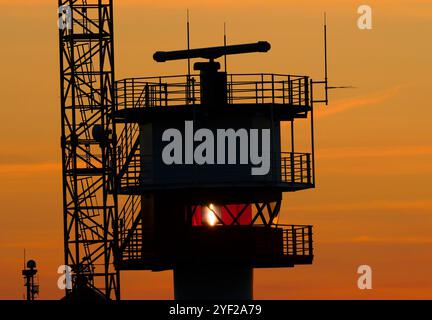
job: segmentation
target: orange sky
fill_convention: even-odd
[[[259,299],[325,299],[432,298],[432,194],[430,186],[432,175],[432,109],[429,94],[431,63],[432,1],[367,1],[373,10],[373,30],[361,31],[356,26],[357,6],[364,3],[350,0],[308,1],[268,0],[264,1],[193,1],[167,0],[157,6],[150,1],[116,0],[116,78],[185,73],[185,63],[155,64],[151,58],[154,51],[184,48],[184,22],[186,7],[192,12],[192,47],[221,44],[223,23],[227,21],[229,42],[233,44],[268,39],[272,44],[272,51],[265,55],[251,55],[229,58],[230,71],[235,73],[266,72],[305,74],[317,78],[322,77],[322,12],[327,11],[329,22],[329,64],[331,85],[353,85],[357,89],[332,91],[330,107],[318,111],[316,120],[317,170],[317,189],[286,195],[282,221],[291,224],[313,224],[315,228],[316,261],[312,266],[301,266],[293,269],[259,270],[255,272],[255,297]],[[40,0],[0,1],[0,36],[2,40],[0,51],[0,246],[0,299],[21,299],[24,292],[20,273],[23,249],[40,264],[41,299],[58,299],[63,293],[56,288],[58,265],[62,264],[62,220],[61,197],[59,77],[56,19],[56,1]],[[172,298],[172,273],[124,272],[122,279],[123,299]],[[359,291],[356,286],[356,268],[364,263],[370,265],[374,272],[372,291]]]

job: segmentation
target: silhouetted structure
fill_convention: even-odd
[[[107,302],[107,298],[104,293],[97,289],[91,286],[87,277],[85,276],[79,276],[75,278],[75,283],[74,290],[67,295],[61,300],[65,301],[70,302],[76,303],[74,302],[80,303],[84,302],[95,303],[102,303]]]
[[[38,271],[37,272],[36,266],[36,262],[33,260],[28,260],[26,266],[27,267],[22,270],[22,274],[24,277],[25,282],[24,286],[26,287],[26,300],[29,301],[33,301],[39,293],[39,286],[37,283],[35,278]]]
[[[59,35],[60,50],[61,108],[62,134],[61,138],[63,174],[64,242],[65,265],[71,266],[73,287],[77,286],[77,280],[84,277],[88,279],[88,286],[99,289],[108,297],[120,298],[119,281],[119,273],[114,266],[114,258],[117,239],[117,200],[114,186],[115,158],[114,150],[115,140],[115,128],[110,116],[114,109],[114,57],[113,34],[113,7],[112,0],[81,0],[75,1],[59,0],[59,17],[63,22]]]
[[[69,5],[72,16],[71,28],[60,31],[64,217],[65,249],[66,264],[72,266],[74,287],[78,293],[79,279],[86,279],[85,286],[99,289],[108,297],[120,298],[119,271],[124,270],[174,270],[175,298],[180,299],[253,299],[253,269],[285,267],[313,263],[312,226],[278,224],[283,193],[315,188],[315,174],[313,104],[328,101],[314,99],[313,84],[327,84],[327,80],[315,82],[306,76],[271,74],[229,74],[219,71],[221,65],[214,60],[227,55],[269,51],[271,45],[266,42],[240,45],[155,53],[154,59],[159,62],[182,59],[204,58],[210,61],[195,63],[194,68],[199,74],[150,78],[132,78],[115,81],[114,68],[112,1],[59,1],[60,5]],[[221,129],[237,135],[232,142],[237,149],[224,148],[222,161],[216,165],[209,161],[199,164],[194,162],[194,149],[200,143],[193,128],[216,136]],[[169,129],[184,133],[185,150],[181,156],[181,163],[167,164],[163,157],[164,133]],[[269,153],[269,169],[260,175],[251,175],[257,163],[245,161],[240,152],[245,146],[257,156]],[[310,150],[296,151],[295,122],[309,120],[310,134]],[[290,124],[289,145],[284,151],[281,126],[285,122]],[[263,132],[261,147],[243,140]],[[264,144],[264,132],[269,132],[269,147]]]

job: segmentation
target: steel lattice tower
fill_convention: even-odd
[[[312,225],[281,225],[279,221],[283,193],[315,188],[314,103],[327,103],[327,63],[325,81],[314,81],[308,76],[272,74],[231,74],[219,71],[221,65],[213,60],[227,55],[270,51],[270,44],[262,41],[255,44],[249,44],[155,53],[154,59],[159,62],[200,58],[210,61],[194,63],[194,68],[199,74],[150,78],[129,78],[116,81],[114,71],[113,0],[59,0],[62,151],[65,265],[71,267],[73,288],[66,291],[68,295],[88,285],[107,299],[120,299],[120,270],[174,271],[175,297],[179,299],[222,297],[248,299],[253,298],[253,269],[288,267],[313,263]],[[252,177],[247,173],[251,166],[223,166],[216,169],[211,166],[190,165],[185,167],[171,167],[161,160],[161,134],[169,127],[178,131],[184,124],[195,123],[197,127],[209,130],[266,130],[271,133],[269,148],[269,170],[262,176]],[[296,150],[294,122],[309,121],[310,144],[302,153]],[[289,149],[283,146],[282,122],[290,124]],[[325,100],[317,100],[312,92],[315,85],[325,85]]]
[[[114,296],[118,299],[120,294],[119,285],[119,273],[115,270],[114,261],[116,238],[117,205],[117,199],[114,186],[113,167],[115,160],[113,149],[115,134],[115,128],[109,116],[113,108],[114,61],[113,38],[113,4],[111,0],[59,0],[61,104],[62,135],[61,140],[62,154],[65,264],[72,268],[72,281],[75,289],[79,279],[84,279],[92,287],[100,291],[108,299]]]

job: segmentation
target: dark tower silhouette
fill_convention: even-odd
[[[195,74],[149,78],[131,78],[114,81],[113,14],[112,1],[58,1],[72,13],[70,27],[60,30],[63,181],[65,252],[66,264],[72,267],[73,288],[84,285],[104,294],[105,298],[120,297],[119,274],[122,270],[174,271],[175,299],[253,299],[253,268],[278,268],[313,263],[312,225],[281,225],[279,221],[283,193],[315,188],[314,123],[313,117],[314,103],[327,103],[327,80],[314,82],[307,76],[272,74],[230,74],[220,71],[220,64],[216,60],[226,55],[266,52],[270,50],[269,42],[155,53],[154,58],[157,62],[177,60],[205,59],[194,64]],[[294,125],[300,121],[310,125],[309,149],[297,150]],[[324,100],[314,99],[314,84],[325,85],[326,96]],[[291,126],[288,135],[281,129],[284,122]],[[204,141],[215,147],[203,150]],[[174,143],[171,151],[165,152],[169,143]],[[60,12],[60,17],[67,20],[67,14]],[[166,162],[164,152],[172,159]]]
[[[266,42],[250,44],[156,53],[153,57],[158,63],[173,60],[203,58],[209,61],[194,63],[194,70],[199,71],[199,75],[171,77],[125,79],[116,82],[116,110],[114,117],[119,135],[117,146],[118,155],[117,178],[119,195],[128,195],[127,204],[119,215],[120,237],[120,257],[118,267],[125,270],[174,270],[175,299],[253,299],[253,268],[291,267],[301,264],[311,264],[313,259],[312,226],[280,225],[278,221],[283,193],[314,188],[313,116],[312,81],[306,76],[263,74],[228,75],[220,70],[220,64],[214,60],[226,55],[270,51],[270,44]],[[240,151],[246,144],[251,150],[255,147],[241,135],[249,130],[270,130],[269,171],[262,175],[251,175],[251,163],[216,165],[207,163],[194,164],[186,146],[181,161],[182,165],[167,165],[161,157],[163,146],[163,132],[171,127],[180,132],[185,126],[183,143],[187,144],[186,122],[197,130],[209,130],[216,135],[222,128],[236,133],[236,157],[241,158]],[[297,152],[294,141],[294,122],[310,117],[311,151],[303,153]],[[284,121],[291,124],[290,149],[285,151],[282,146],[281,125]],[[200,143],[191,141],[191,150]],[[260,152],[266,152],[262,146]],[[229,153],[229,148],[222,151]]]
[[[59,0],[59,26],[61,110],[61,138],[63,181],[63,210],[64,248],[65,264],[72,268],[73,289],[77,288],[77,278],[79,283],[87,283],[89,287],[98,291],[108,298],[112,296],[119,298],[119,274],[114,265],[115,246],[116,242],[117,203],[114,185],[114,160],[115,129],[111,117],[114,107],[114,56],[113,33],[113,0]],[[67,295],[72,293],[67,289]]]
[[[26,262],[26,267],[22,270],[22,274],[24,278],[25,282],[24,286],[26,287],[26,300],[29,301],[33,301],[39,293],[39,286],[37,283],[35,278],[38,271],[37,271],[36,267],[36,263],[34,260],[30,260]]]

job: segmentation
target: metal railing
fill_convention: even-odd
[[[120,80],[116,82],[116,106],[117,110],[135,108],[158,107],[164,107],[184,105],[201,104],[199,75],[181,75],[179,76],[153,77],[147,78],[131,78]],[[284,104],[294,106],[310,106],[310,96],[309,79],[307,76],[272,74],[231,74],[227,75],[227,104]]]
[[[310,225],[272,225],[270,228],[282,229],[282,238],[277,238],[271,237],[269,232],[269,237],[256,237],[257,242],[255,244],[251,243],[251,245],[255,245],[255,251],[256,258],[263,258],[272,259],[280,257],[293,258],[302,258],[311,259],[313,256],[313,227]],[[148,234],[153,232],[149,230],[142,230],[141,228],[137,228],[133,234],[133,235],[128,238],[127,243],[122,253],[122,258],[126,260],[137,260],[141,259],[144,252],[143,239],[146,233]],[[253,225],[248,228],[268,228],[268,226],[258,225]],[[154,248],[150,249],[150,246],[147,253],[153,253]],[[277,240],[282,242],[275,243],[276,238]]]
[[[150,187],[154,186],[167,187],[181,185],[187,185],[202,184],[206,181],[191,178],[186,180],[179,179],[177,176],[169,177],[170,176],[158,177],[152,168],[154,159],[152,155],[148,155],[143,159],[138,150],[130,160],[127,167],[123,169],[123,174],[120,175],[120,188],[125,188]],[[274,165],[272,169],[274,173],[270,181],[268,176],[263,176],[263,181],[270,182],[279,183],[295,186],[313,186],[314,180],[312,166],[311,153],[300,153],[282,152],[277,158],[281,157],[279,167]],[[232,173],[233,168],[227,170],[225,182],[224,177],[218,176],[217,183],[233,183],[233,178]],[[259,176],[254,176],[254,179],[250,179],[246,181],[236,181],[244,184],[260,182]],[[215,183],[214,179],[208,182]]]
[[[256,244],[258,251],[265,255],[268,254],[279,255],[285,257],[313,257],[313,239],[312,226],[308,225],[282,225],[276,224],[268,226],[260,225],[254,225],[253,228],[267,228],[278,229],[277,233],[279,236],[275,238],[273,233],[261,233],[261,235],[268,235],[257,238],[258,242]]]
[[[311,153],[301,153],[283,152],[281,155],[281,178],[283,182],[293,183],[308,184],[313,184],[312,175],[312,170]]]
[[[126,123],[123,128],[118,137],[117,142],[117,152],[116,154],[117,158],[117,162],[116,166],[118,170],[123,170],[125,165],[127,165],[129,158],[133,156],[136,151],[139,150],[139,128],[138,124],[134,123]]]
[[[312,226],[292,225],[277,225],[276,227],[283,229],[283,254],[286,256],[313,256],[313,237]]]
[[[141,201],[140,196],[133,195],[129,195],[126,200],[119,214],[119,240],[123,244],[127,237],[130,230],[131,230],[134,223],[141,211]]]

